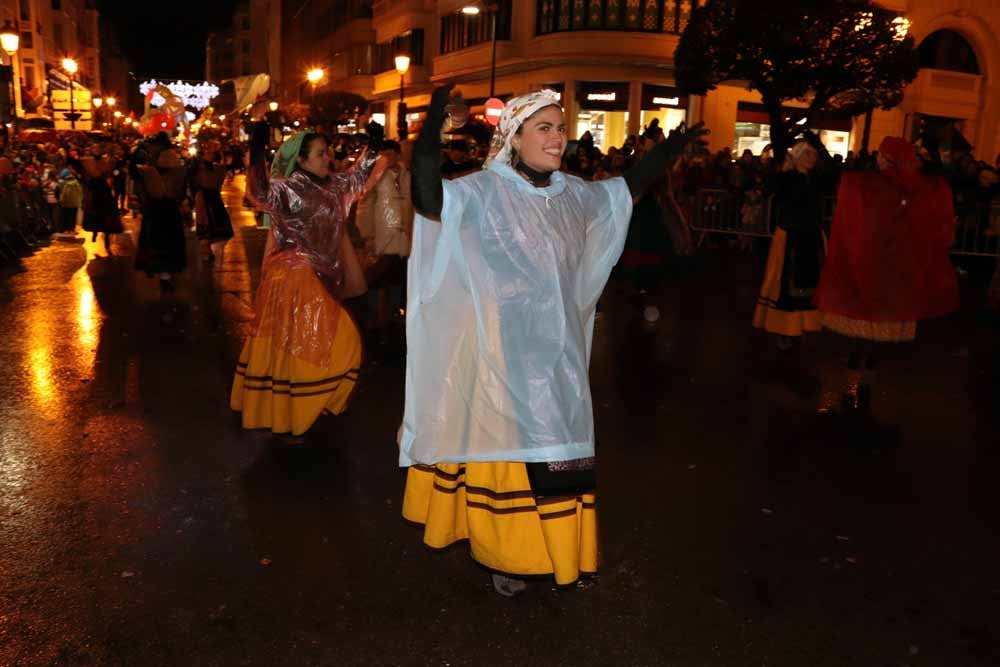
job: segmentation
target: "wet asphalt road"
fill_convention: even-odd
[[[611,283],[598,324],[592,370],[601,474],[602,570],[597,580],[563,591],[541,581],[515,601],[497,597],[463,545],[438,553],[422,547],[419,530],[399,518],[404,475],[397,467],[394,434],[402,412],[401,340],[371,348],[360,391],[346,415],[321,418],[303,447],[289,448],[263,433],[243,432],[227,404],[233,366],[248,320],[264,240],[233,190],[226,195],[239,230],[220,265],[203,264],[191,240],[188,269],[171,295],[130,267],[136,234],[120,236],[109,259],[98,244],[51,244],[0,280],[0,665],[370,665],[983,666],[1000,664],[1000,529],[997,323],[971,309],[953,318],[920,326],[917,343],[888,350],[879,370],[874,429],[827,412],[854,376],[845,368],[846,341],[829,334],[815,335],[785,355],[749,324],[763,260],[719,250],[701,253],[695,272],[666,283],[657,296],[664,317],[655,325],[643,324],[620,282]]]

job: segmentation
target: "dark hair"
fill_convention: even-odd
[[[384,140],[382,144],[381,150],[386,151],[386,150],[401,153],[401,147],[399,143],[393,140]]]
[[[323,139],[330,146],[330,141],[324,134],[313,132],[307,132],[305,135],[300,146],[298,157],[303,158],[308,158],[312,142],[318,139]]]

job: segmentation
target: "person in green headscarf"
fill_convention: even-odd
[[[339,414],[345,409],[355,384],[362,356],[361,338],[353,320],[340,300],[363,294],[367,288],[364,276],[345,229],[347,212],[354,200],[362,194],[368,177],[385,169],[385,161],[377,159],[382,127],[372,123],[368,129],[372,139],[368,150],[351,172],[331,173],[327,137],[313,132],[300,132],[283,143],[271,166],[269,178],[264,158],[268,128],[265,122],[254,126],[247,182],[249,199],[272,219],[261,280],[254,306],[255,316],[237,366],[231,397],[231,408],[242,412],[243,428],[269,428],[275,433],[300,437],[324,410]]]

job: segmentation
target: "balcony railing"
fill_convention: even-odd
[[[701,4],[703,0],[537,0],[536,34],[541,35],[569,31],[604,30],[681,34],[690,19],[692,8]]]

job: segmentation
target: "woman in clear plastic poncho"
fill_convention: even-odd
[[[231,395],[231,408],[242,412],[243,428],[269,428],[275,433],[289,433],[297,437],[306,431],[324,410],[337,414],[345,409],[354,386],[363,354],[358,328],[339,301],[365,292],[364,277],[345,230],[346,213],[354,199],[360,195],[372,170],[384,166],[376,163],[377,151],[369,149],[352,172],[331,174],[327,141],[324,136],[303,131],[286,141],[275,158],[269,181],[264,165],[267,125],[262,123],[255,126],[248,177],[248,195],[257,207],[271,215],[270,237],[254,306],[255,318],[239,359]]]
[[[503,110],[486,169],[452,181],[441,181],[438,139],[451,86],[436,89],[413,155],[413,199],[417,213],[408,273],[406,403],[399,439],[401,465],[409,467],[402,516],[424,525],[424,543],[437,548],[468,538],[475,559],[493,571],[493,585],[499,594],[512,596],[524,589],[523,575],[553,575],[558,584],[569,584],[583,574],[596,572],[598,562],[593,421],[588,369],[596,303],[625,242],[633,199],[661,177],[672,159],[700,130],[673,133],[623,177],[591,183],[558,171],[566,144],[565,121],[555,93],[544,91],[515,98]]]

